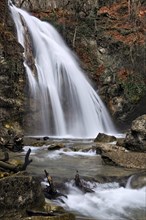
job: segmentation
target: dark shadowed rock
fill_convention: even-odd
[[[132,122],[132,124],[131,129],[127,132],[126,137],[124,143],[125,141],[125,146],[128,150],[137,151],[146,152],[146,115],[143,115],[139,117]]]

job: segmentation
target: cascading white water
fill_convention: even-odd
[[[121,187],[119,187],[117,183],[113,183],[99,184],[98,183],[90,184],[92,188],[94,191],[94,193],[88,193],[84,194],[78,189],[70,183],[65,184],[68,188],[69,195],[68,193],[67,198],[63,198],[64,202],[65,203],[61,205],[70,211],[71,210],[81,214],[84,216],[86,216],[91,219],[100,220],[143,220],[145,219],[146,197],[145,198],[146,187],[145,187],[141,189],[136,189],[134,190]]]
[[[113,124],[107,111],[99,96],[98,95],[91,86],[85,77],[83,72],[80,68],[73,54],[64,42],[58,33],[50,24],[43,22],[24,11],[16,7],[9,2],[9,4],[16,27],[17,31],[18,40],[23,47],[25,47],[25,31],[24,26],[22,23],[22,18],[24,20],[30,35],[36,69],[37,69],[37,80],[33,75],[26,61],[24,63],[28,77],[31,92],[34,100],[39,100],[37,103],[37,108],[39,112],[40,121],[39,126],[36,122],[35,127],[40,127],[39,131],[34,135],[49,135],[65,137],[70,136],[72,137],[93,138],[100,132],[107,133],[116,133]]]

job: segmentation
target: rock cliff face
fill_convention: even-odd
[[[103,100],[106,104],[116,122],[119,127],[127,128],[136,117],[146,113],[145,96],[146,98],[146,68],[145,61],[146,63],[145,53],[146,41],[145,37],[146,31],[146,5],[145,1],[139,0],[132,1],[122,0],[112,0],[108,1],[92,0],[88,1],[82,0],[61,1],[55,0],[48,1],[42,0],[37,1],[33,0],[14,0],[12,1],[20,7],[24,7],[34,15],[53,24],[62,35],[69,46],[74,50],[81,60],[80,64],[87,73],[89,77],[93,82],[93,86],[97,89]],[[23,49],[17,42],[14,25],[9,12],[6,0],[2,0],[0,3],[1,16],[0,27],[0,62],[1,66],[0,73],[0,114],[1,134],[5,133],[7,129],[22,130],[23,125],[24,103],[25,103],[24,90],[26,83],[22,57]]]
[[[6,135],[8,129],[14,130],[18,132],[23,132],[22,124],[23,124],[24,102],[25,96],[24,98],[24,93],[25,77],[23,63],[22,52],[23,54],[23,49],[17,42],[15,34],[14,36],[15,31],[12,19],[10,15],[9,8],[8,10],[7,0],[0,0],[0,11],[1,15],[0,26],[0,67],[1,65],[0,72],[0,135]]]
[[[94,0],[87,1],[83,0],[60,1],[56,0],[49,1],[41,0],[37,1],[27,0],[15,0],[18,6],[24,7],[38,17],[53,24],[63,36],[69,46],[76,52],[80,59],[82,68],[86,70],[90,78],[93,82],[93,86],[96,88],[108,107],[118,126],[126,128],[130,125],[132,120],[136,118],[140,114],[146,113],[146,108],[143,104],[146,92],[146,77],[145,73],[146,69],[145,61],[146,63],[145,53],[146,41],[145,37],[146,31],[146,3],[142,0],[112,0],[108,1]]]

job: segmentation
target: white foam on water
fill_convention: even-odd
[[[131,219],[129,215],[130,214],[130,210],[142,209],[146,209],[146,188],[136,190],[119,187],[118,184],[114,183],[112,184],[96,184],[96,188],[94,185],[94,189],[95,193],[88,193],[84,194],[78,189],[70,184],[68,184],[69,191],[68,198],[63,199],[65,203],[65,207],[69,210],[74,211],[88,217],[91,217],[97,220],[120,220]]]

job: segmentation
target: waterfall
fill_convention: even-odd
[[[26,61],[28,59],[25,51],[24,54],[24,66],[25,66],[29,84],[29,91],[31,94],[31,99],[36,105],[37,116],[33,120],[35,125],[33,129],[35,135],[43,135],[63,137],[69,137],[94,138],[99,132],[106,133],[115,133],[114,126],[106,109],[99,96],[89,83],[84,73],[77,62],[73,53],[67,46],[57,31],[49,23],[41,21],[35,17],[16,7],[9,1],[9,5],[11,12],[17,31],[18,42],[26,49],[26,27],[30,37],[34,63],[37,74],[34,73]],[[39,119],[38,121],[37,115]]]

